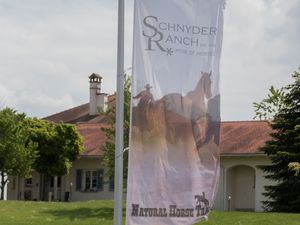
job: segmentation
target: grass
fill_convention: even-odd
[[[66,225],[76,224],[81,225],[113,225],[113,201],[94,201],[70,203],[58,203],[54,202],[50,203],[44,202],[31,202],[9,201],[3,202],[3,200],[0,204],[0,225],[47,225],[49,224]]]
[[[0,201],[0,225],[51,225],[55,224],[60,225],[113,225],[113,201],[94,201],[70,203],[58,203],[34,202]],[[209,221],[200,223],[202,225],[300,225],[300,214],[270,213],[231,212],[220,212],[214,211],[210,213]],[[125,210],[124,212],[124,220],[125,218]],[[152,224],[156,225],[160,224]]]
[[[300,214],[277,213],[265,213],[243,212],[217,212],[213,211],[209,216],[209,221],[200,224],[207,225],[300,225]]]

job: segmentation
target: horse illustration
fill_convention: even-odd
[[[141,91],[138,95],[134,96],[133,99],[139,99],[139,102],[136,109],[135,113],[137,114],[136,119],[137,117],[137,121],[135,121],[139,124],[141,132],[144,132],[151,129],[151,125],[149,122],[149,108],[150,108],[152,103],[154,100],[152,93],[151,94],[150,89],[152,88],[148,83],[145,87],[146,90]]]
[[[206,73],[202,72],[200,80],[197,83],[195,88],[184,96],[178,93],[171,93],[164,96],[161,99],[154,101],[151,93],[150,92],[150,85],[144,87],[147,89],[139,93],[134,99],[140,99],[138,104],[134,109],[134,120],[136,120],[136,125],[138,126],[142,136],[146,132],[158,137],[164,136],[167,142],[173,144],[181,139],[185,139],[191,135],[194,139],[197,150],[204,144],[207,130],[207,105],[206,100],[212,97],[211,88],[211,73]]]
[[[161,99],[157,101],[157,104],[162,104],[165,111],[166,133],[166,138],[168,142],[172,143],[190,133],[189,131],[187,134],[187,128],[192,130],[192,134],[194,138],[196,145],[197,150],[199,150],[203,143],[204,137],[206,132],[207,120],[207,106],[204,100],[211,97],[211,73],[203,73],[195,88],[193,91],[188,92],[186,96],[183,96],[177,93],[167,94]]]
[[[207,214],[209,211],[209,201],[206,199],[205,194],[203,191],[202,195],[195,195],[194,197],[196,201],[196,206],[195,208],[197,212],[197,216],[201,216]]]

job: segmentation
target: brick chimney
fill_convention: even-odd
[[[101,93],[101,83],[102,77],[98,74],[94,73],[89,76],[90,88],[90,107],[89,105],[90,111],[89,115],[98,115],[99,113],[99,109],[106,110],[107,108],[107,94],[103,93]]]

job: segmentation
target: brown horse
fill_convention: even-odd
[[[211,73],[203,73],[202,71],[201,77],[193,91],[191,91],[185,96],[175,93],[166,95],[157,102],[162,105],[165,111],[166,133],[166,138],[168,142],[173,143],[177,140],[185,137],[192,134],[196,144],[198,150],[203,142],[206,131],[207,107],[205,100],[211,97]]]
[[[181,94],[177,93],[173,93],[165,95],[161,99],[156,102],[163,105],[166,111],[175,113],[189,119],[194,119],[198,118],[202,116],[206,109],[205,102],[205,98],[210,98],[212,94],[211,91],[211,73],[205,73],[201,72],[202,75],[195,88],[193,91],[188,92],[186,96],[182,96]]]
[[[200,80],[197,83],[196,87],[185,96],[178,93],[173,93],[165,95],[160,100],[148,102],[150,103],[142,109],[138,106],[133,109],[135,113],[133,113],[136,124],[139,128],[142,137],[142,139],[145,133],[150,133],[149,135],[159,138],[165,137],[167,143],[174,144],[179,140],[188,138],[192,135],[198,150],[205,140],[207,119],[207,106],[205,99],[211,98],[211,73],[203,73],[202,71]],[[142,116],[140,112],[146,114]]]

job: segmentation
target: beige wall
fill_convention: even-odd
[[[26,184],[25,179],[16,177],[15,176],[9,177],[9,181],[7,189],[8,189],[8,193],[7,198],[9,200],[24,200],[25,196],[25,192],[29,194],[31,196],[30,200],[40,200],[40,177],[39,173],[33,171],[32,176],[32,183],[30,184]]]
[[[109,191],[109,185],[108,181],[105,177],[104,180],[105,182],[102,191],[92,192],[76,191],[76,169],[87,170],[95,170],[103,168],[101,166],[99,157],[92,157],[88,158],[81,158],[73,163],[73,165],[69,174],[61,177],[61,186],[56,193],[58,194],[57,199],[60,201],[64,201],[65,197],[65,192],[70,192],[71,196],[71,201],[81,201],[103,199],[113,199],[113,191]],[[10,177],[9,179],[10,181],[8,185],[8,200],[24,200],[24,192],[31,192],[31,200],[40,200],[40,189],[41,183],[40,178],[40,174],[36,172],[33,172],[32,177],[32,185],[26,185],[24,179],[16,177]],[[54,193],[54,188],[46,188],[47,192],[50,192]],[[48,200],[48,194],[46,198]]]
[[[218,190],[217,190],[218,192],[216,196],[214,201],[214,205],[213,208],[215,209],[217,208],[219,210],[226,208],[225,207],[224,197],[223,199],[221,196],[224,192],[225,189],[224,184],[225,186],[224,179],[222,179],[224,176],[224,168],[222,167],[220,167],[220,177],[218,185]]]
[[[260,165],[267,165],[271,163],[268,157],[264,155],[250,155],[242,155],[236,156],[232,155],[228,156],[221,156],[221,169],[219,186],[218,193],[216,198],[215,203],[213,208],[217,210],[251,210],[252,208],[256,211],[263,211],[262,205],[261,201],[265,200],[265,198],[262,194],[264,191],[264,186],[272,183],[271,181],[264,178],[263,173],[257,166]],[[231,200],[227,201],[229,196],[231,196]],[[251,189],[252,185],[255,187]]]
[[[221,165],[219,187],[213,208],[219,210],[229,210],[242,209],[247,209],[254,208],[255,211],[263,211],[261,200],[262,201],[266,199],[262,194],[264,191],[264,186],[272,183],[263,177],[263,172],[256,166],[270,164],[268,157],[264,155],[252,155],[234,156],[230,156],[221,156]],[[62,185],[58,193],[59,195],[58,199],[64,200],[65,192],[71,192],[71,201],[80,201],[104,199],[113,199],[113,192],[109,190],[109,182],[104,183],[103,191],[93,192],[76,191],[76,169],[87,170],[95,170],[103,168],[98,157],[90,157],[88,158],[81,158],[73,163],[73,167],[68,175],[62,177]],[[24,191],[28,190],[32,190],[32,200],[35,199],[40,200],[40,175],[37,173],[33,173],[32,185],[28,186],[24,185],[24,180],[16,177],[10,177],[7,189],[8,191],[7,198],[10,200],[24,199]],[[253,186],[254,173],[255,175],[255,183],[253,193],[249,193],[249,187]],[[229,194],[232,198],[229,206],[228,198]]]
[[[81,158],[73,163],[73,166],[69,175],[66,179],[66,190],[70,191],[70,184],[72,181],[71,200],[72,201],[82,201],[87,200],[108,199],[113,199],[114,193],[113,195],[113,191],[109,191],[109,184],[107,178],[104,178],[105,182],[104,184],[103,191],[93,192],[76,191],[76,170],[80,169],[85,170],[90,170],[105,169],[101,166],[100,159],[96,157],[91,157],[89,158]]]

